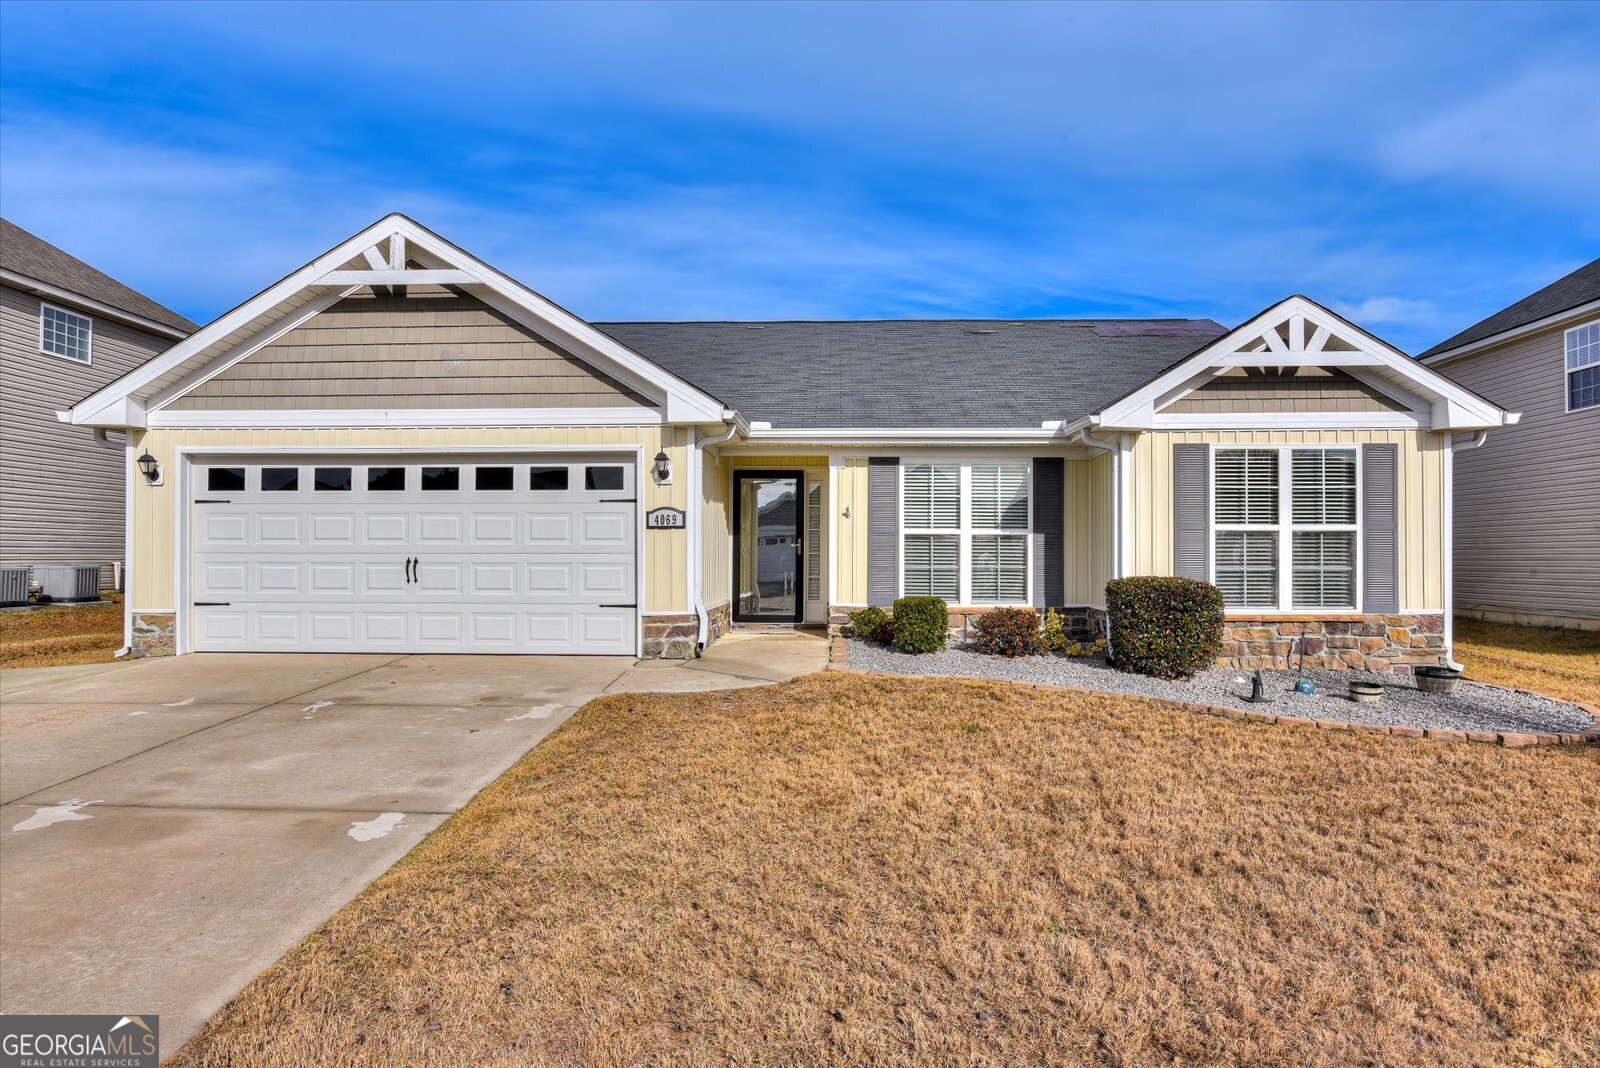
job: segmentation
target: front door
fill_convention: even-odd
[[[737,591],[734,607],[735,622],[800,622],[803,609],[801,574],[803,558],[803,474],[799,472],[737,471],[734,475],[734,569]]]

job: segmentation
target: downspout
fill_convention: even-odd
[[[736,410],[726,410],[723,414],[726,421],[723,433],[697,441],[697,431],[691,430],[691,459],[689,504],[696,521],[693,525],[692,538],[698,539],[689,545],[693,591],[693,605],[697,620],[696,656],[705,650],[709,633],[709,618],[703,596],[703,537],[699,537],[703,515],[701,496],[704,450],[725,444],[737,434],[748,433],[748,425]]]
[[[1112,541],[1112,575],[1113,579],[1122,577],[1122,466],[1121,462],[1122,450],[1120,441],[1109,442],[1095,438],[1086,424],[1078,433],[1078,440],[1085,445],[1110,454],[1112,467],[1112,506],[1113,518]],[[1107,657],[1114,660],[1114,651],[1111,646],[1109,614],[1104,619],[1104,634]]]
[[[1443,634],[1446,666],[1457,671],[1463,670],[1463,666],[1454,656],[1454,581],[1453,552],[1454,533],[1453,528],[1454,492],[1453,453],[1458,446],[1454,437],[1449,437],[1446,441],[1444,460],[1444,477],[1446,492],[1444,515],[1444,532],[1443,559],[1445,576]],[[1488,429],[1480,429],[1473,434],[1471,438],[1458,447],[1466,449],[1475,449],[1481,446],[1487,438]]]

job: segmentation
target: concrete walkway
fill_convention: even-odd
[[[585,703],[606,692],[687,692],[769,684],[823,667],[828,643],[818,638],[734,636],[687,665],[620,658],[217,654],[110,665],[0,672],[0,1012],[159,1014],[163,1056],[175,1050],[235,992],[351,898]]]

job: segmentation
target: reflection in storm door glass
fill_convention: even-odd
[[[740,494],[739,613],[747,617],[767,616],[776,619],[793,620],[797,616],[799,564],[797,529],[798,487],[796,478],[752,478],[739,479]]]

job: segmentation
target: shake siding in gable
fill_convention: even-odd
[[[1163,410],[1175,414],[1212,413],[1269,413],[1396,412],[1405,410],[1405,406],[1371,386],[1338,369],[1303,368],[1294,374],[1258,372],[1252,369],[1235,368],[1217,377],[1173,402]]]
[[[17,566],[56,563],[102,563],[102,584],[111,584],[111,562],[124,558],[124,449],[99,445],[89,428],[60,423],[55,414],[169,347],[173,340],[141,332],[102,316],[92,315],[91,363],[86,365],[39,351],[40,298],[0,285],[0,458],[0,500],[0,563]],[[67,302],[50,302],[70,309]]]
[[[1482,447],[1455,451],[1455,604],[1459,610],[1551,617],[1562,622],[1600,624],[1600,408],[1566,412],[1564,328],[1556,328],[1433,367],[1504,408],[1523,413],[1519,424],[1491,431]]]
[[[224,371],[168,406],[177,410],[579,407],[651,407],[650,401],[536,335],[471,295],[441,291],[347,298]]]

